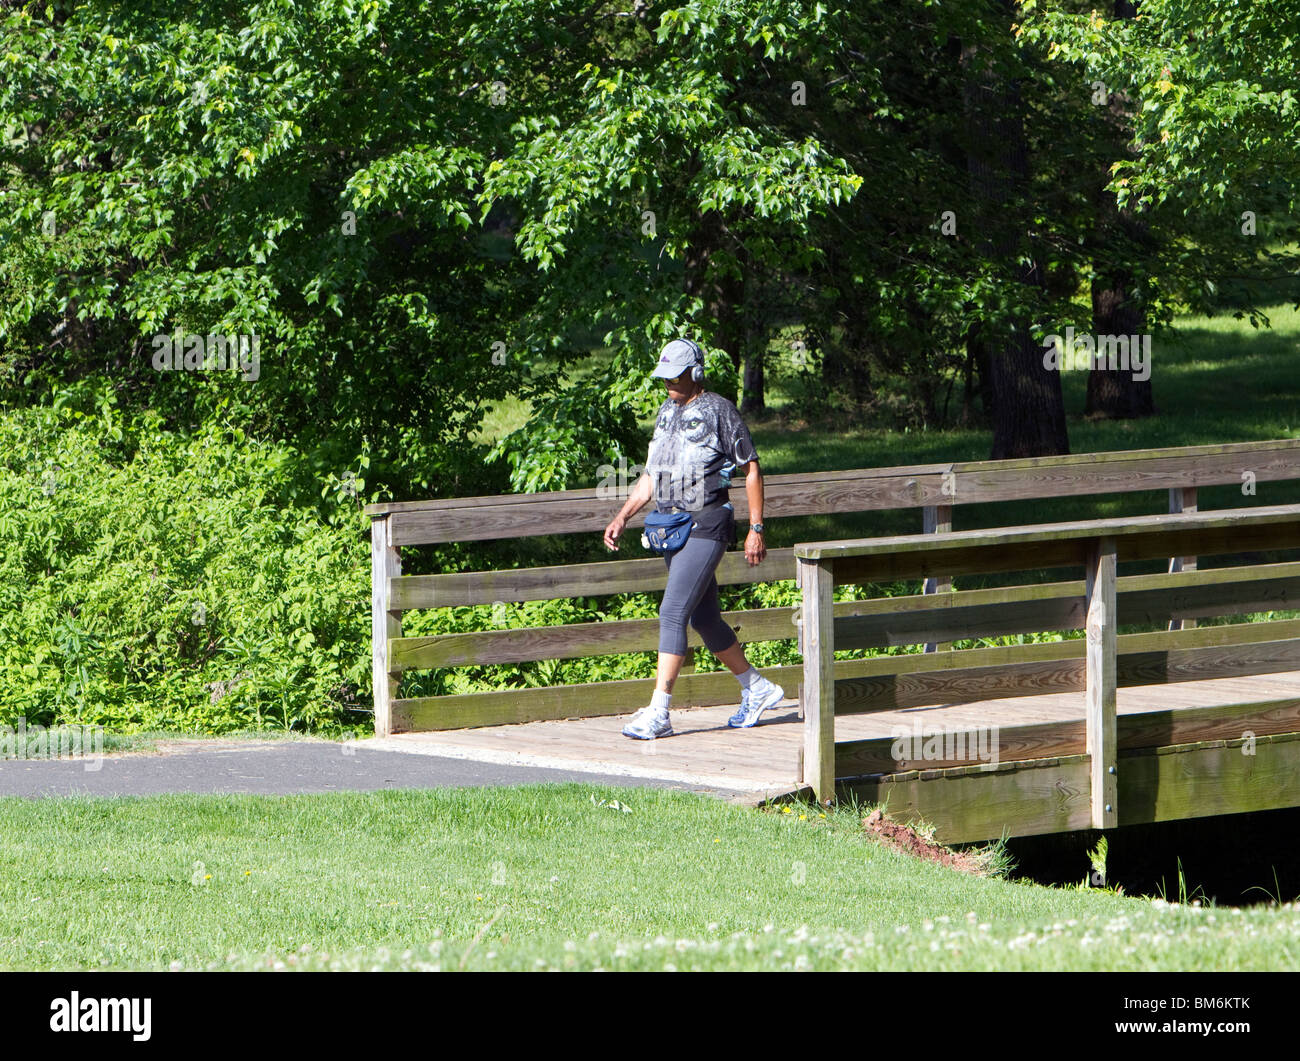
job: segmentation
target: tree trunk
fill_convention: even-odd
[[[1027,147],[1021,116],[1019,85],[997,77],[991,70],[986,50],[970,45],[962,49],[962,61],[967,70],[965,101],[971,140],[968,168],[976,209],[973,229],[981,236],[981,250],[995,261],[1013,260],[1025,255],[1028,227],[1021,204],[1028,181]],[[987,353],[987,381],[993,437],[991,458],[1001,459],[1069,453],[1069,447],[1060,374],[1043,366],[1043,347],[1032,339],[1028,319],[1020,314],[1005,331],[982,327],[979,341]],[[1037,264],[1031,260],[1017,269],[1017,280],[1028,287],[1041,286],[1042,280]],[[1029,292],[1011,292],[1010,302],[1022,302]]]
[[[740,410],[746,416],[760,416],[766,411],[764,368],[767,345],[767,315],[763,309],[770,306],[770,299],[765,299],[761,287],[761,280],[747,252],[742,250],[737,257],[743,274],[743,300],[739,308],[743,317],[743,346],[741,351],[744,361]]]
[[[1088,374],[1086,415],[1110,418],[1136,418],[1150,416],[1155,412],[1149,360],[1143,360],[1143,373],[1135,373],[1133,368],[1094,368]],[[1097,278],[1092,285],[1093,322],[1094,336],[1099,342],[1101,336],[1129,337],[1129,341],[1142,342],[1145,331],[1145,313],[1127,297],[1129,277],[1113,274],[1107,278]],[[1146,374],[1146,379],[1135,379],[1135,374]]]
[[[740,413],[747,415],[762,415],[765,411],[764,384],[764,367],[762,352],[751,352],[744,358],[743,386]]]
[[[1155,411],[1149,362],[1144,364],[1145,379],[1135,379],[1133,370],[1094,368],[1088,375],[1085,414],[1089,416],[1123,419],[1151,416]],[[1100,272],[1092,284],[1093,326],[1094,338],[1105,335],[1135,337],[1141,342],[1146,330],[1146,315],[1143,306],[1132,298],[1132,273],[1128,269],[1111,267]],[[1112,195],[1103,191],[1101,214],[1098,221],[1099,245],[1104,248],[1114,233],[1124,233],[1133,243],[1147,242],[1147,227],[1127,211],[1120,213]],[[1131,122],[1128,116],[1128,100],[1123,93],[1113,93],[1108,102],[1112,120],[1118,128],[1129,130],[1131,144]],[[1117,18],[1135,18],[1137,5],[1126,0],[1117,0],[1113,9]],[[1104,187],[1108,173],[1102,173],[1101,180]]]
[[[978,422],[986,423],[990,421],[993,404],[991,389],[988,351],[981,337],[981,324],[977,320],[968,327],[966,335],[966,354],[962,417],[963,426]],[[976,391],[979,395],[980,413],[977,421],[973,411],[973,398]]]
[[[728,353],[736,370],[741,368],[744,346],[744,337],[740,309],[743,297],[743,279],[730,272],[722,273],[714,259],[723,246],[724,239],[721,215],[716,211],[699,212],[694,212],[685,259],[685,290],[687,294],[700,298],[704,306],[704,313],[715,321],[712,346]]]

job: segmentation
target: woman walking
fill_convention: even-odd
[[[731,628],[722,619],[714,571],[736,536],[734,513],[728,494],[734,472],[744,472],[751,522],[745,545],[745,557],[752,567],[765,558],[762,476],[750,434],[733,403],[704,388],[704,355],[690,339],[678,339],[666,344],[652,376],[666,380],[668,398],[659,409],[646,468],[626,504],[604,532],[605,545],[615,551],[628,519],[654,499],[657,514],[690,513],[676,534],[688,533],[684,544],[669,539],[664,555],[669,574],[660,610],[660,632],[656,687],[650,704],[635,713],[622,732],[635,739],[653,739],[673,734],[669,714],[673,686],[683,664],[687,646],[686,624],[689,620],[706,645],[737,678],[741,686],[740,709],[728,720],[731,727],[752,727],[766,711],[784,699],[784,691],[752,668]]]

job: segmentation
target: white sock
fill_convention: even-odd
[[[653,694],[650,706],[656,709],[656,711],[665,713],[669,711],[672,697],[670,693],[664,692],[656,689]]]
[[[736,676],[742,687],[753,692],[757,684],[759,687],[765,680],[761,674],[752,666],[745,672]]]

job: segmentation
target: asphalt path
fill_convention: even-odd
[[[623,788],[649,787],[706,793],[722,798],[753,801],[754,794],[675,781],[483,762],[448,757],[381,750],[321,740],[163,741],[153,751],[123,752],[79,759],[0,759],[0,796],[41,797],[76,796],[144,796],[168,793],[244,793],[275,795],[410,788],[474,787],[577,782]]]

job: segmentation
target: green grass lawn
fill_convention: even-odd
[[[0,965],[7,969],[291,968],[592,969],[1294,969],[1300,967],[1300,906],[1218,909],[1133,899],[1106,892],[1048,888],[959,873],[886,849],[860,831],[860,809],[756,811],[687,793],[568,785],[501,789],[394,791],[287,797],[181,795],[149,798],[0,800],[7,827],[0,839]]]

